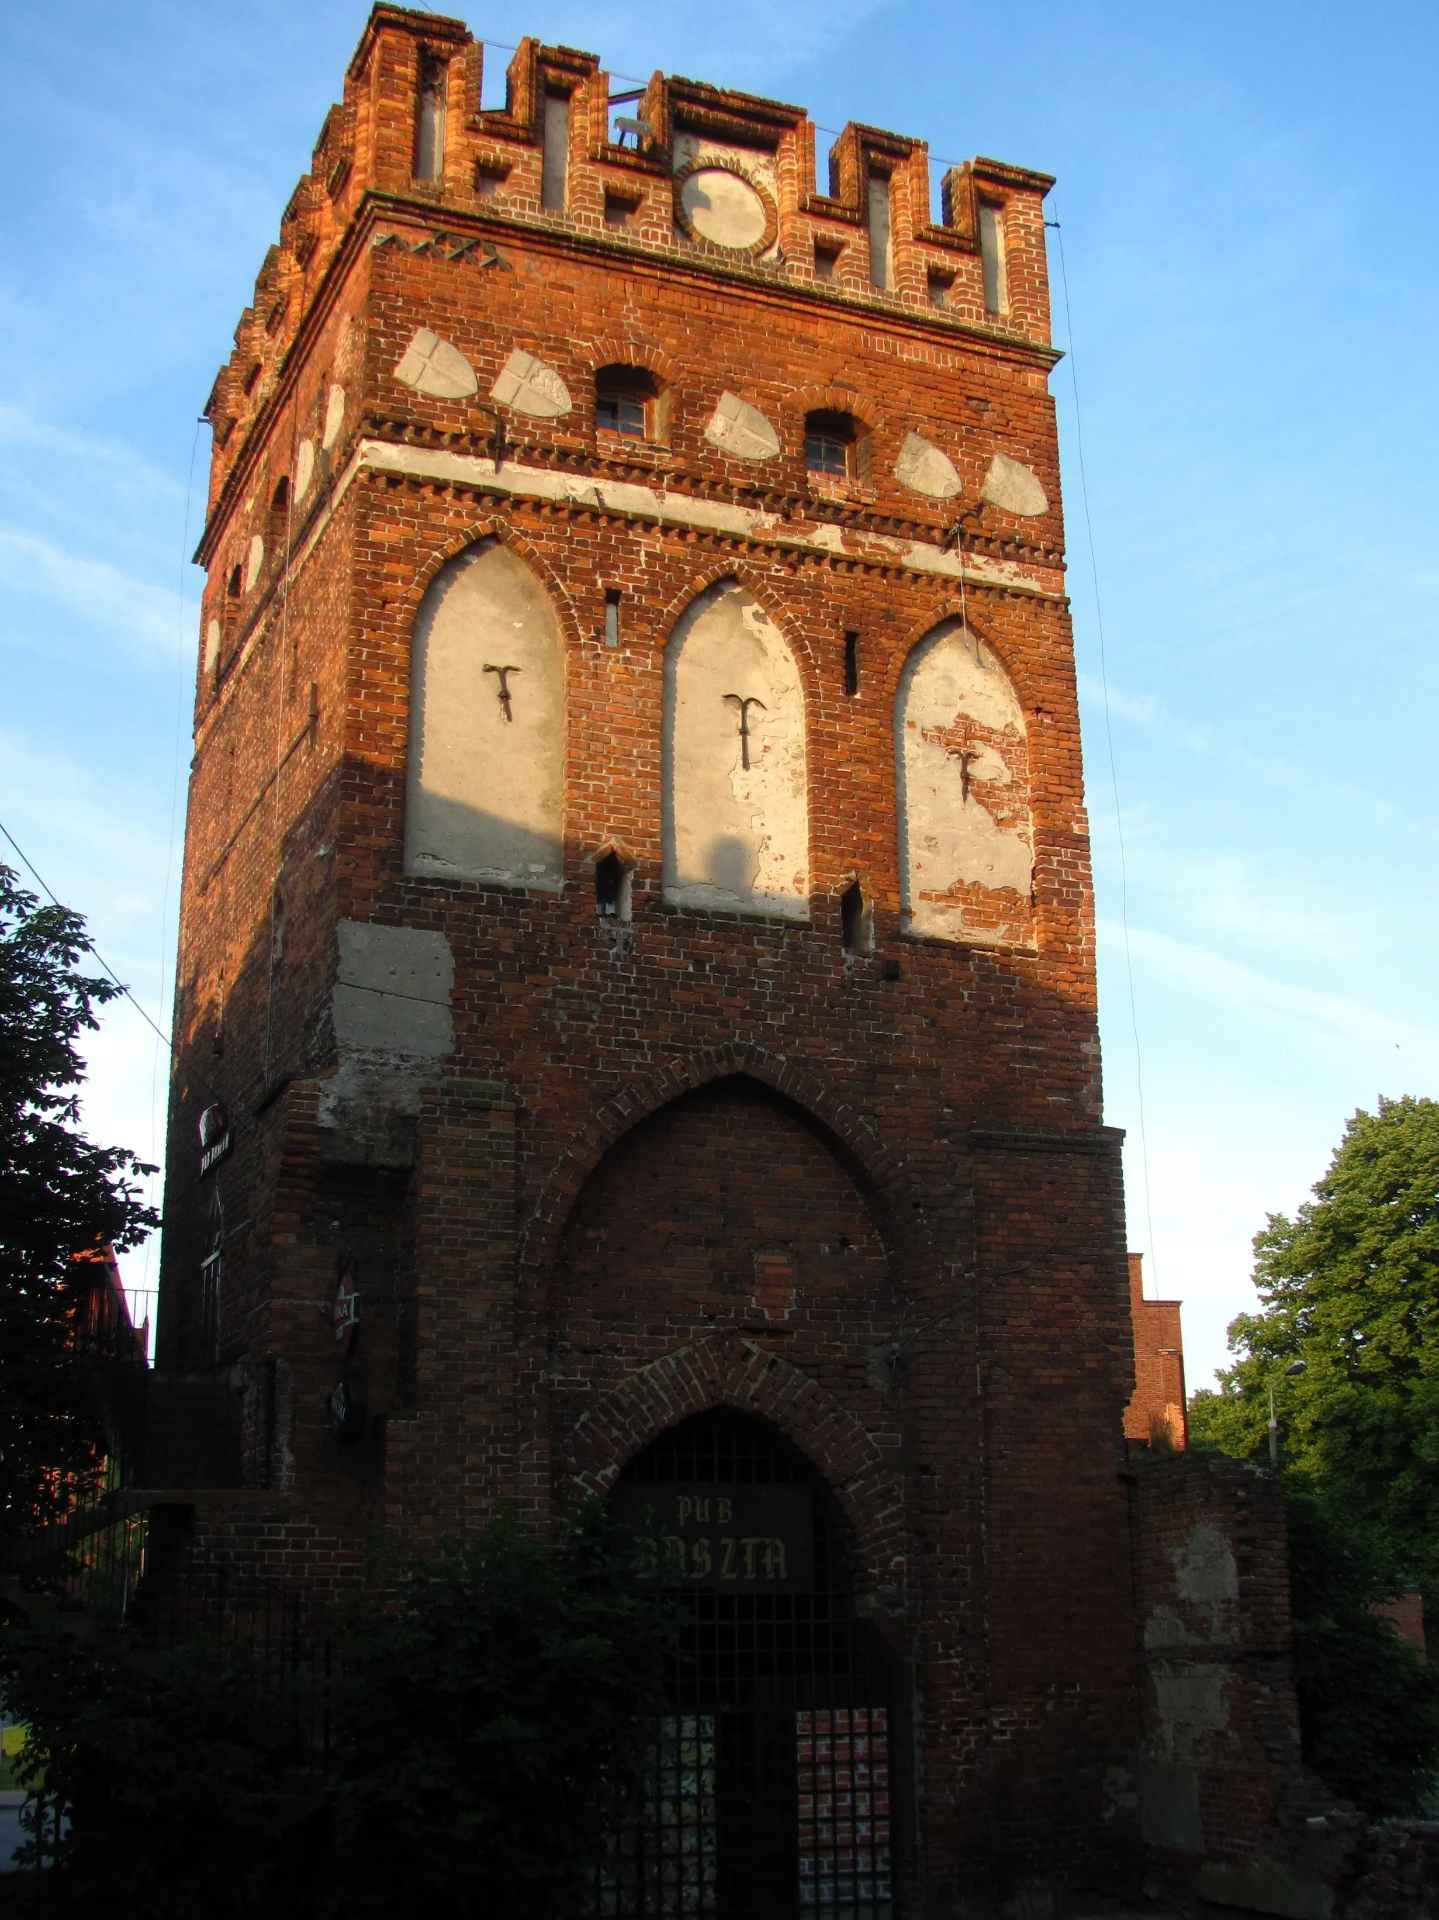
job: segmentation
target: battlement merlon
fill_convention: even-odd
[[[640,94],[617,103],[596,55],[524,39],[509,63],[505,108],[480,109],[484,48],[459,20],[379,3],[372,11],[346,75],[343,100],[326,114],[308,171],[294,190],[235,333],[235,346],[203,409],[214,433],[209,502],[211,517],[249,444],[260,437],[309,315],[379,197],[468,235],[529,228],[662,258],[669,269],[770,283],[788,296],[875,310],[945,336],[976,334],[1052,361],[1042,207],[1053,177],[981,158],[949,170],[941,181],[942,218],[932,221],[927,144],[851,122],[830,150],[828,193],[815,192],[815,129],[801,108],[656,72]],[[744,255],[709,243],[682,217],[683,175],[697,158],[751,160],[773,197],[772,231]],[[995,298],[996,262],[984,258],[986,207],[990,234],[1000,233],[1002,296]],[[632,126],[615,127],[616,104]]]

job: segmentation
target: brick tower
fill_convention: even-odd
[[[481,46],[454,20],[376,6],[206,407],[214,431],[181,933],[160,1339],[163,1366],[223,1370],[244,1403],[243,1489],[194,1498],[207,1541],[327,1598],[357,1576],[367,1535],[388,1526],[418,1546],[472,1533],[502,1506],[552,1530],[586,1490],[659,1503],[708,1648],[674,1702],[646,1859],[668,1863],[675,1913],[909,1917],[1126,1881],[1135,1855],[1139,1690],[1122,1416],[1134,1384],[1118,1136],[1101,1125],[1092,906],[1056,453],[1041,175],[981,159],[947,173],[935,224],[923,143],[850,124],[816,193],[814,129],[801,109],[664,76],[618,98],[594,56],[526,41],[510,63],[505,109],[480,110]],[[606,1888],[607,1912],[640,1912],[636,1854]]]

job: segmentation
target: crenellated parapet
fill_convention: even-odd
[[[827,192],[815,191],[815,129],[802,108],[656,73],[645,88],[617,93],[595,55],[525,39],[510,60],[504,109],[481,110],[484,48],[459,21],[378,4],[347,71],[343,99],[325,117],[307,174],[298,182],[204,411],[215,432],[210,504],[213,511],[269,412],[329,277],[359,250],[376,217],[400,203],[468,234],[542,228],[628,256],[647,254],[699,276],[750,279],[820,303],[907,314],[943,335],[980,334],[1047,349],[1049,320],[1042,205],[1050,176],[979,159],[944,175],[940,219],[933,219],[926,143],[852,122],[829,151]]]

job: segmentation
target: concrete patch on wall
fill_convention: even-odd
[[[420,328],[414,333],[404,354],[394,369],[395,378],[419,392],[436,398],[464,398],[478,391],[478,380],[470,363],[457,348],[428,329]]]
[[[334,996],[334,1032],[341,1052],[367,1051],[438,1058],[452,1051],[453,1036],[451,1009],[455,967],[447,939],[440,932],[342,920],[336,926],[340,962]]]
[[[331,386],[328,396],[322,438],[322,447],[328,452],[339,438],[345,415],[346,397],[343,386],[336,384]]]
[[[1194,1643],[1197,1637],[1187,1629],[1176,1611],[1168,1606],[1161,1605],[1154,1608],[1144,1625],[1144,1646],[1149,1650],[1183,1647]]]
[[[1199,1870],[1196,1889],[1202,1899],[1252,1912],[1282,1916],[1287,1920],[1330,1920],[1335,1910],[1334,1889],[1301,1868],[1279,1861],[1257,1861],[1241,1865],[1222,1862],[1206,1862]]]
[[[405,865],[411,875],[559,891],[562,877],[561,814],[565,676],[562,640],[554,611],[543,585],[513,553],[492,541],[469,550],[446,567],[427,592],[414,628]]]
[[[1225,1696],[1226,1683],[1230,1677],[1228,1668],[1185,1663],[1153,1672],[1158,1735],[1168,1759],[1204,1761],[1207,1736],[1225,1732],[1229,1726],[1229,1711]]]
[[[981,498],[1005,511],[1024,517],[1043,515],[1049,509],[1047,496],[1038,478],[1028,467],[1006,455],[997,453],[993,456],[981,488]]]
[[[935,498],[952,498],[961,491],[962,484],[960,476],[950,459],[941,449],[912,431],[907,437],[896,460],[895,473],[901,484],[924,495]]]
[[[422,1090],[436,1082],[439,1061],[452,1052],[454,965],[449,943],[441,932],[342,920],[337,923],[338,970],[332,1005],[337,1071],[322,1084],[318,1121],[333,1137],[328,1157],[375,1164],[403,1163],[412,1152],[411,1130],[403,1124],[417,1114]]]
[[[746,592],[729,580],[709,589],[683,615],[666,647],[663,700],[663,882],[665,898],[677,905],[806,919],[808,915],[808,829],[804,699],[797,666],[781,633]]]
[[[1183,1546],[1171,1553],[1177,1596],[1203,1617],[1208,1641],[1221,1644],[1234,1639],[1237,1628],[1231,1614],[1239,1594],[1237,1564],[1222,1529],[1210,1522],[1197,1522]]]
[[[491,389],[491,398],[498,403],[530,416],[556,418],[571,411],[572,401],[568,388],[557,370],[517,347],[511,353]]]
[[[1140,1776],[1141,1836],[1147,1844],[1198,1854],[1204,1851],[1199,1774],[1194,1769],[1141,1761]]]
[[[780,437],[763,414],[731,392],[725,392],[721,396],[705,430],[706,437],[713,445],[746,460],[759,461],[775,458],[780,452]]]
[[[993,653],[956,619],[936,628],[912,653],[900,678],[895,714],[903,928],[910,933],[983,945],[1030,945],[1034,939],[1031,894],[1033,868],[1026,727],[1014,688]]]
[[[310,438],[302,440],[297,451],[295,481],[295,497],[297,504],[303,501],[307,494],[312,480],[315,461],[315,445]]]

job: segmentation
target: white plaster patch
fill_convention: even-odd
[[[683,615],[665,650],[663,704],[663,882],[665,898],[680,906],[808,919],[808,836],[804,701],[798,670],[782,634],[752,599],[733,582],[721,582],[702,595]]]
[[[557,370],[517,347],[511,353],[491,389],[490,397],[498,403],[530,416],[551,418],[563,416],[571,410],[572,402],[568,388]]]
[[[322,438],[322,447],[327,451],[331,449],[339,438],[345,415],[346,397],[344,388],[337,384],[331,386],[328,394]]]
[[[300,442],[296,458],[295,485],[294,491],[297,504],[303,502],[308,492],[313,476],[315,461],[315,447],[312,439],[306,438]]]
[[[221,627],[218,619],[212,618],[207,625],[203,655],[203,670],[207,675],[213,673],[218,662],[221,639]]]
[[[749,183],[725,168],[701,168],[687,176],[680,188],[680,201],[697,234],[717,245],[736,250],[754,247],[764,237],[767,221],[766,209],[759,195]]]
[[[982,499],[1004,510],[1022,517],[1034,517],[1046,513],[1049,503],[1043,486],[1031,469],[1006,455],[997,453],[993,456],[981,488]]]
[[[463,354],[450,343],[426,328],[420,328],[414,333],[404,354],[394,369],[395,379],[430,397],[455,399],[467,397],[478,390],[478,381],[473,368]]]
[[[902,485],[927,496],[941,499],[952,498],[961,491],[962,483],[959,473],[943,450],[911,431],[907,437],[896,461],[895,474]]]
[[[405,866],[408,874],[558,891],[562,880],[561,801],[565,679],[562,641],[553,608],[541,583],[512,552],[492,542],[470,550],[444,569],[425,597],[414,629]]]
[[[1033,938],[1030,896],[1033,869],[1025,721],[1011,683],[991,651],[956,620],[944,622],[913,651],[901,676],[895,712],[903,928],[917,934],[983,945],[1029,944]]]
[[[722,394],[705,429],[706,438],[715,446],[746,460],[761,461],[776,457],[780,451],[780,437],[765,416],[756,408],[729,391]]]
[[[265,544],[262,536],[256,534],[251,537],[247,552],[244,580],[244,587],[247,592],[253,588],[260,574],[263,565],[265,550]]]
[[[695,163],[713,159],[725,160],[738,167],[777,202],[779,197],[778,171],[773,154],[717,140],[701,133],[682,131],[674,135],[672,166],[676,175]]]

